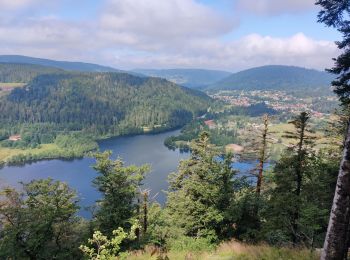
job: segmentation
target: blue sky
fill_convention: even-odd
[[[317,23],[317,8],[312,0],[100,0],[0,0],[0,54],[17,54],[62,60],[73,60],[91,62],[107,65],[122,69],[143,68],[206,68],[236,71],[252,67],[270,64],[294,65],[311,68],[323,69],[332,65],[331,58],[339,54],[334,42],[340,35],[333,29],[327,28],[322,24]]]

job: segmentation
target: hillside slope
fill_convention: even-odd
[[[177,84],[192,88],[198,88],[207,86],[227,77],[232,74],[230,72],[215,70],[193,69],[165,69],[161,70],[151,69],[137,69],[132,72],[143,74],[148,76],[164,78]]]
[[[73,130],[89,129],[95,132],[118,134],[125,132],[139,131],[143,127],[151,127],[156,126],[164,128],[171,128],[183,125],[194,117],[206,111],[210,100],[205,94],[182,87],[163,79],[138,77],[123,73],[65,73],[60,73],[40,75],[32,80],[26,87],[14,89],[10,94],[0,99],[0,124],[45,123],[52,123]]]
[[[79,71],[94,72],[116,72],[121,71],[114,68],[90,63],[79,62],[61,61],[52,60],[18,55],[0,55],[0,63],[12,63],[29,64],[45,66],[57,68],[65,70]]]
[[[254,68],[235,73],[228,77],[208,87],[208,89],[212,89],[253,90],[298,90],[318,88],[325,88],[331,86],[331,82],[334,78],[334,76],[328,73],[315,70],[302,68],[300,67],[276,65],[269,65],[271,66],[266,66]]]
[[[39,75],[46,74],[59,73],[64,71],[62,70],[57,68],[38,65],[29,64],[9,63],[0,63],[0,82],[3,83],[26,83],[33,79],[34,78]]]

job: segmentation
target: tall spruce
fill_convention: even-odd
[[[296,141],[297,143],[291,146],[292,149],[296,155],[295,167],[296,187],[295,191],[297,201],[299,201],[302,187],[302,183],[304,171],[305,161],[308,154],[308,146],[312,144],[315,137],[311,135],[310,136],[311,132],[308,126],[308,122],[310,118],[308,112],[301,112],[299,116],[289,123],[294,125],[296,131],[294,132],[287,131],[285,137]],[[293,242],[298,244],[299,240],[299,225],[298,223],[300,215],[300,203],[297,203],[296,206],[295,211],[293,214],[292,222],[293,236]]]
[[[325,240],[321,259],[325,260],[336,259],[344,259],[348,251],[348,243],[344,241],[349,241],[350,203],[350,129],[348,126],[347,134],[345,139],[343,155],[339,170],[338,179],[326,237]],[[337,79],[331,83],[335,88],[335,93],[337,93],[343,105],[349,105],[350,101],[350,23],[349,19],[350,13],[350,1],[346,0],[333,1],[329,0],[319,0],[315,3],[322,8],[318,16],[318,21],[324,23],[328,26],[337,29],[342,35],[342,40],[335,43],[342,52],[338,57],[334,59],[335,63],[333,68],[328,70],[332,73],[338,75]]]
[[[100,230],[109,235],[116,229],[119,227],[126,228],[130,228],[132,218],[137,218],[137,198],[139,195],[139,188],[146,174],[149,170],[149,165],[144,165],[140,167],[133,165],[125,167],[123,161],[119,159],[115,160],[110,159],[111,154],[110,150],[105,152],[96,154],[96,163],[93,167],[99,174],[93,182],[94,184],[102,194],[102,198],[98,203],[99,209],[96,215],[97,222]]]
[[[270,242],[275,243],[283,243],[291,241],[295,245],[300,243],[305,237],[301,229],[301,219],[305,217],[302,213],[305,202],[305,194],[303,194],[303,186],[308,178],[309,180],[315,173],[312,168],[311,165],[313,135],[308,124],[309,116],[307,113],[303,112],[290,122],[294,127],[294,131],[287,131],[284,137],[290,139],[291,143],[289,147],[282,155],[280,159],[273,168],[274,187],[271,191],[268,208],[265,213],[268,220],[266,225],[264,225],[267,231]]]
[[[229,221],[229,215],[224,211],[228,210],[233,199],[234,187],[234,182],[233,177],[236,173],[230,166],[232,157],[228,155],[221,161],[220,156],[209,142],[209,133],[203,132],[191,145],[192,152],[190,158],[181,162],[177,173],[171,175],[170,180],[170,189],[168,196],[167,208],[175,226],[179,227],[183,230],[183,234],[192,237],[206,237],[214,240],[225,235],[231,229],[233,223]]]

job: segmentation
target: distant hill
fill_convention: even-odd
[[[49,123],[75,130],[89,129],[94,132],[116,134],[138,132],[144,127],[151,127],[155,126],[165,129],[181,126],[190,121],[195,117],[205,113],[210,103],[211,99],[202,92],[179,86],[164,79],[156,78],[138,77],[123,73],[94,73],[72,72],[59,73],[39,75],[27,84],[25,88],[16,88],[9,94],[0,98],[0,125],[19,124],[28,123],[32,124],[39,123]]]
[[[192,88],[199,88],[207,86],[212,84],[231,75],[230,72],[215,70],[193,69],[159,69],[161,70],[153,69],[136,69],[131,72],[142,74],[148,76],[164,78],[170,81],[180,85]]]
[[[0,63],[0,82],[3,83],[26,83],[33,79],[34,78],[39,75],[45,74],[49,74],[62,72],[65,71],[57,68],[38,65],[28,64],[21,64],[15,63],[17,64],[9,63]]]
[[[334,76],[328,73],[311,69],[302,68],[300,67],[276,65],[270,65],[250,69],[235,73],[209,86],[208,89],[221,89],[226,90],[230,89],[247,90],[298,90],[320,88],[330,87]]]
[[[29,57],[25,56],[15,55],[0,55],[0,63],[10,63],[31,64],[45,66],[57,68],[67,70],[75,71],[98,72],[116,72],[121,71],[114,68],[90,63],[77,62],[63,61],[59,61],[46,59]]]

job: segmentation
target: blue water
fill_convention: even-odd
[[[166,196],[162,191],[167,189],[168,185],[167,178],[170,173],[176,171],[179,161],[188,158],[189,153],[180,153],[180,150],[172,151],[165,147],[163,143],[166,137],[178,134],[179,130],[164,133],[149,135],[143,135],[112,138],[99,142],[100,151],[111,150],[113,153],[113,158],[121,157],[127,165],[133,164],[138,165],[146,164],[151,164],[151,171],[146,177],[143,188],[151,189],[151,198],[163,204],[166,200]],[[10,186],[20,188],[19,182],[28,182],[34,179],[39,179],[51,177],[53,179],[63,181],[69,184],[69,186],[76,190],[79,197],[81,206],[80,215],[88,218],[90,214],[86,207],[92,206],[99,197],[99,194],[92,184],[92,180],[96,177],[96,173],[91,167],[94,163],[94,159],[90,158],[73,160],[53,160],[41,161],[21,166],[15,166],[5,167],[0,170],[0,187]],[[232,165],[243,174],[248,173],[251,169],[255,167],[255,163],[241,163],[237,162]]]

